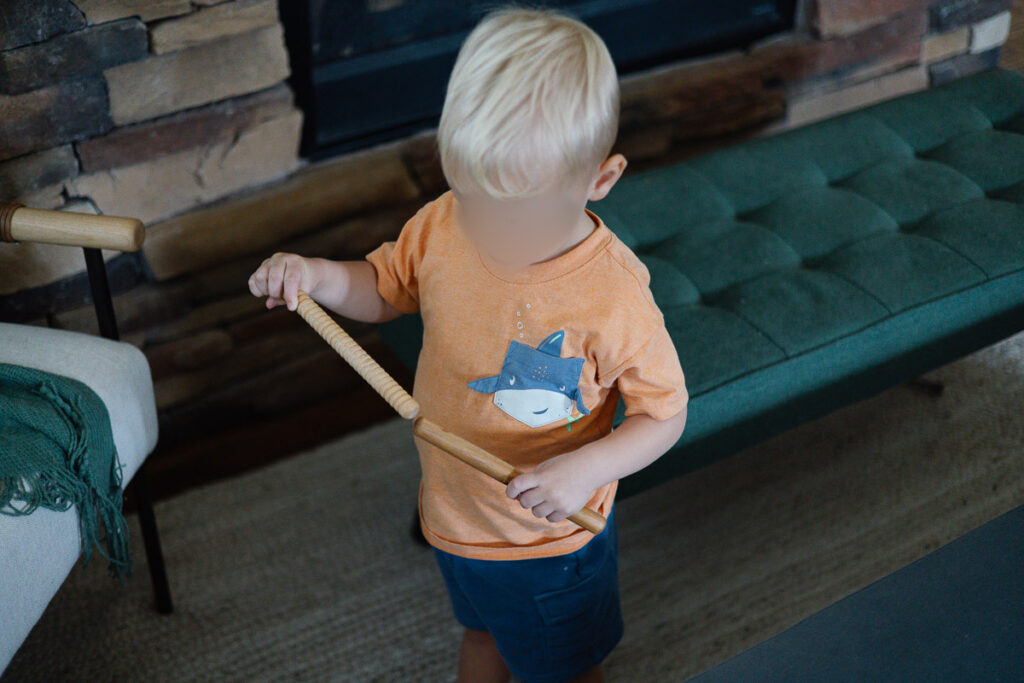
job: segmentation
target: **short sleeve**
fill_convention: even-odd
[[[384,242],[366,255],[365,259],[375,267],[377,275],[377,292],[388,302],[403,313],[414,313],[419,311],[421,265],[426,248],[427,234],[430,230],[432,201],[423,206],[405,224],[396,240]]]
[[[685,378],[675,346],[665,326],[661,325],[643,346],[613,372],[617,377],[616,382],[625,405],[625,415],[646,414],[658,420],[667,419],[682,410],[688,402],[688,393],[685,382]]]

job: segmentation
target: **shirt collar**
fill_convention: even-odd
[[[505,270],[490,260],[462,235],[461,231],[455,225],[455,231],[475,255],[482,268],[495,278],[508,283],[519,284],[534,284],[560,277],[581,267],[590,261],[607,246],[614,235],[597,214],[585,207],[584,211],[588,215],[595,225],[594,229],[580,242],[568,251],[550,259],[532,264],[513,273]],[[454,202],[454,197],[449,189],[450,200]]]

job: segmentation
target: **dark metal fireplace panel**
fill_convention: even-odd
[[[305,115],[301,154],[314,160],[401,137],[438,124],[448,77],[462,41],[482,16],[503,2],[461,0],[288,0],[279,3],[292,65],[291,84]],[[743,46],[756,39],[792,27],[795,0],[572,0],[531,3],[564,9],[589,24],[605,41],[621,75],[676,60]]]

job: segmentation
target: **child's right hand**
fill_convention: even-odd
[[[282,303],[286,303],[289,310],[295,310],[297,306],[297,293],[300,288],[309,293],[314,285],[314,271],[311,260],[292,253],[277,252],[263,262],[250,277],[248,283],[251,292],[257,296],[267,296],[266,305],[271,309]]]

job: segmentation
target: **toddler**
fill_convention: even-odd
[[[619,479],[652,463],[679,440],[685,424],[688,395],[678,355],[650,291],[648,269],[585,203],[605,198],[627,166],[624,156],[610,153],[619,128],[619,88],[615,67],[603,41],[576,17],[554,9],[505,6],[488,13],[465,39],[451,73],[437,135],[441,164],[450,189],[423,205],[405,224],[396,240],[383,243],[359,261],[335,261],[278,252],[264,261],[248,280],[252,293],[294,311],[299,287],[323,306],[353,320],[379,322],[419,311],[425,330],[412,392],[425,416],[523,470],[505,487],[417,436],[415,440],[422,470],[418,505],[421,525],[445,582],[455,618],[465,627],[458,663],[459,682],[507,681],[512,673],[523,682],[603,680],[601,663],[624,634],[618,589],[616,524],[613,503]],[[608,518],[604,530],[596,535],[565,519],[586,506]],[[612,423],[620,395],[624,402],[626,419],[613,432]]]

